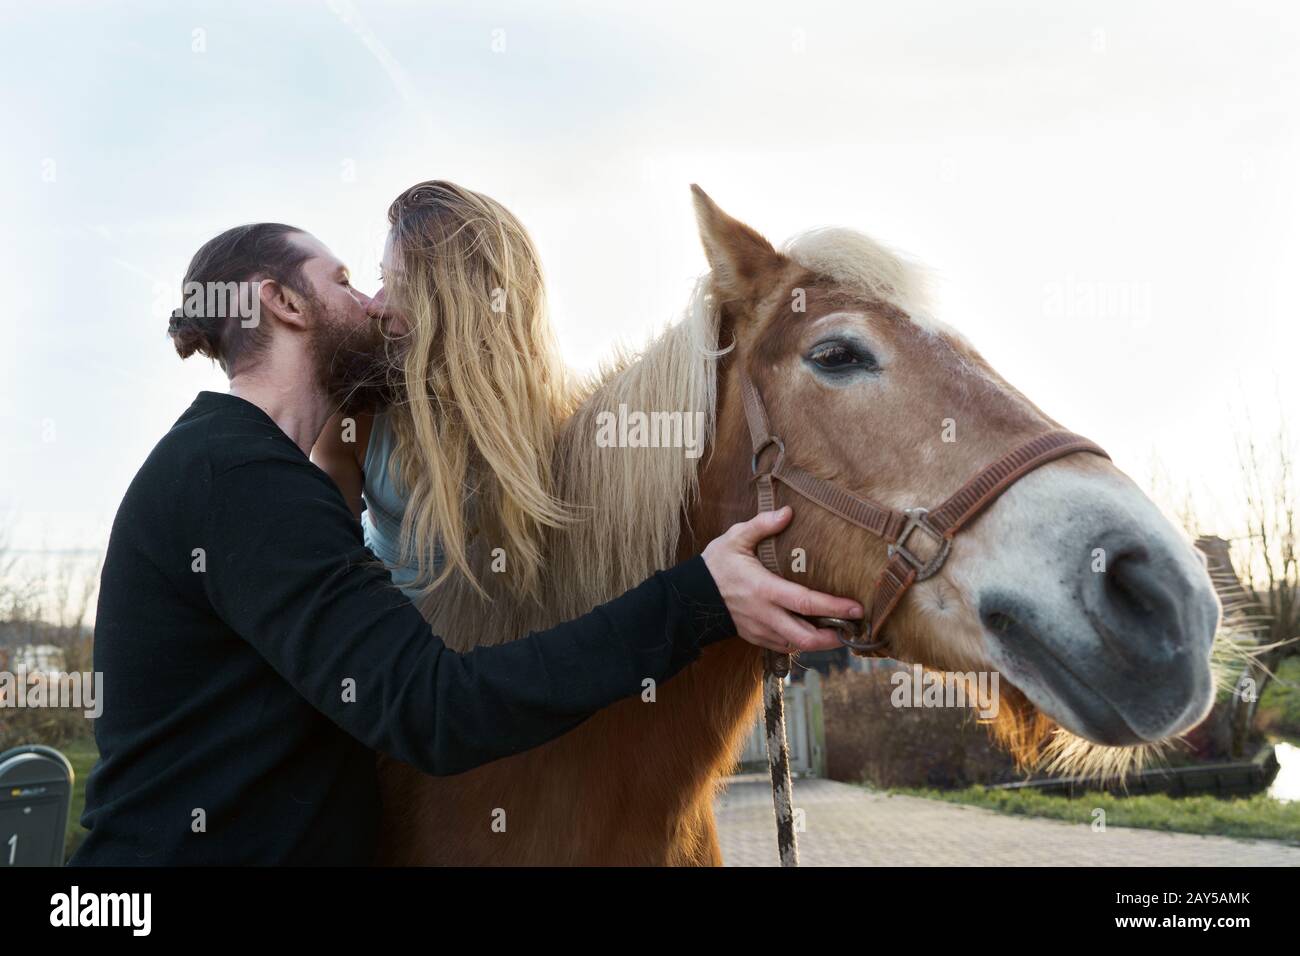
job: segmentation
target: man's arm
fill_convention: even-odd
[[[361,542],[359,529],[334,486],[310,462],[270,458],[244,464],[213,477],[204,532],[207,552],[206,591],[216,612],[310,703],[356,739],[434,775],[450,775],[535,747],[567,732],[601,708],[641,691],[646,680],[664,681],[698,656],[702,647],[735,633],[740,620],[754,644],[790,640],[803,650],[835,645],[835,637],[783,612],[779,621],[770,609],[783,603],[799,612],[843,616],[853,613],[853,602],[821,595],[770,575],[756,562],[746,536],[769,525],[774,532],[785,520],[772,518],[740,525],[709,546],[738,617],[734,622],[709,566],[709,552],[653,576],[629,592],[572,621],[513,641],[460,654],[447,648]]]
[[[205,588],[215,611],[309,702],[355,738],[435,775],[453,774],[541,744],[568,731],[604,706],[641,690],[644,679],[665,680],[697,655],[702,645],[734,632],[726,608],[701,557],[656,575],[633,590],[574,621],[507,643],[457,654],[444,645],[361,542],[359,530],[337,490],[308,462],[271,457],[243,464],[213,478],[204,530],[207,561]]]

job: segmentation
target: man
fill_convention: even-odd
[[[789,613],[860,617],[855,603],[813,592],[765,572],[752,553],[757,542],[786,524],[789,510],[735,526],[703,552],[572,622],[504,644],[458,654],[445,647],[364,547],[358,525],[338,489],[307,457],[324,424],[342,401],[381,391],[382,340],[343,264],[310,234],[276,223],[230,229],[199,249],[186,275],[186,306],[173,315],[169,331],[182,358],[197,351],[218,361],[231,379],[229,393],[202,392],[151,453],[128,489],[113,526],[100,585],[94,667],[105,675],[105,705],[95,728],[100,757],[89,782],[83,824],[91,831],[72,864],[369,864],[379,822],[373,750],[388,753],[433,775],[454,774],[542,744],[573,728],[601,708],[640,691],[643,679],[667,680],[713,642],[734,635],[765,647],[810,650],[834,646],[837,639]]]

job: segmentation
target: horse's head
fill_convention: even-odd
[[[1053,721],[1094,743],[1115,746],[1160,741],[1189,729],[1205,715],[1213,699],[1210,653],[1220,607],[1200,554],[1126,475],[1100,455],[1073,454],[1040,467],[1018,481],[958,535],[938,574],[912,587],[884,629],[890,655],[941,670],[995,670],[1020,693],[1003,694],[998,734],[1019,750],[1040,742]],[[745,369],[763,397],[774,433],[784,439],[786,459],[809,473],[895,509],[936,506],[988,465],[1024,442],[1060,427],[997,374],[963,337],[927,315],[915,269],[864,236],[845,230],[818,230],[778,251],[758,233],[729,216],[694,186],[698,219],[720,314],[721,343],[735,343],[721,368],[715,453],[701,474],[702,498],[725,503],[722,521],[739,520],[754,511],[749,444],[736,369]],[[795,506],[795,519],[776,544],[783,568],[790,570],[793,549],[804,549],[807,573],[790,575],[814,587],[871,602],[873,582],[886,560],[886,543],[781,487],[779,501]]]

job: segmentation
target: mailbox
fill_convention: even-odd
[[[62,866],[74,773],[70,764],[60,752],[45,745],[25,745],[0,753],[0,868],[12,866]]]

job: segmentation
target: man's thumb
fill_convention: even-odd
[[[792,510],[788,505],[771,512],[761,512],[752,519],[740,525],[738,538],[741,545],[746,548],[752,550],[761,540],[777,533],[787,525],[792,515]]]

